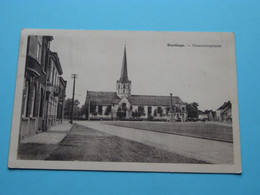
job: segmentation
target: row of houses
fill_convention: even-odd
[[[211,110],[205,110],[204,112],[199,110],[198,113],[198,119],[200,120],[213,121],[217,121],[232,122],[232,105],[230,101],[226,102],[222,105],[215,111]]]
[[[46,130],[51,126],[55,125],[62,122],[67,82],[62,77],[63,72],[58,55],[57,53],[50,50],[50,44],[53,39],[53,36],[28,36],[26,57],[24,79],[22,105],[21,112],[20,135],[20,140]]]

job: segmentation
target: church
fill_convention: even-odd
[[[128,77],[127,67],[127,63],[126,46],[124,48],[123,59],[120,78],[116,82],[116,92],[91,91],[87,91],[86,100],[85,104],[87,105],[88,111],[88,120],[145,120],[168,121],[186,121],[187,117],[186,105],[179,97],[170,95],[168,96],[141,95],[135,95],[131,94],[131,82]]]

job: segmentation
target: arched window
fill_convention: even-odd
[[[28,117],[29,117],[29,111],[30,113],[29,109],[29,105],[30,101],[29,94],[31,89],[29,88],[31,88],[30,83],[31,82],[27,81],[27,89],[26,102],[25,111],[26,109],[25,113],[26,112],[25,116]]]
[[[41,88],[40,102],[40,111],[39,116],[42,117],[43,115],[43,107],[44,99],[44,95],[43,88]]]
[[[35,117],[39,116],[38,115],[37,111],[38,113],[37,104],[36,102],[38,101],[37,98],[37,86],[35,83],[34,88],[34,95],[33,110],[33,116]]]
[[[34,86],[32,90],[33,90],[32,93],[31,104],[31,108],[30,117],[33,117],[34,115],[35,100],[36,94],[35,96],[36,87]]]
[[[29,87],[29,83],[26,79],[24,82],[24,91],[23,104],[23,108],[22,115],[25,117],[27,114],[27,107],[28,99]]]

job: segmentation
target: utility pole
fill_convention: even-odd
[[[174,115],[172,107],[173,106],[172,99],[172,93],[170,93],[170,122],[173,122],[174,120],[173,116],[174,118],[173,114]]]
[[[71,119],[70,123],[73,124],[73,114],[74,102],[75,88],[75,79],[79,77],[78,76],[77,74],[72,74],[71,76],[73,79],[73,87],[72,102],[72,106],[71,115]]]

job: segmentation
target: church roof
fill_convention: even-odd
[[[127,96],[128,101],[133,105],[144,106],[170,106],[170,96],[161,96],[141,95],[132,95],[128,97]],[[91,104],[102,105],[110,105],[114,103],[116,104],[120,102],[121,99],[117,96],[116,92],[103,92],[91,91],[87,91],[87,100],[85,101],[91,100]],[[176,104],[183,104],[183,101],[178,97],[173,95],[172,100],[173,105]]]
[[[124,83],[129,82],[130,82],[128,78],[127,68],[127,64],[126,49],[126,45],[124,48],[123,63],[122,61],[121,75],[119,81],[120,82]]]
[[[129,97],[129,101],[130,101],[132,105],[136,105],[157,106],[170,106],[170,96],[159,96],[141,95],[131,95],[133,96]],[[173,96],[172,99],[172,104],[183,104],[183,102],[179,97],[175,96]]]
[[[87,91],[87,97],[86,101],[89,100],[91,100],[91,104],[102,105],[110,105],[114,103],[118,103],[120,100],[121,99],[117,96],[116,92],[108,92],[92,91]]]

